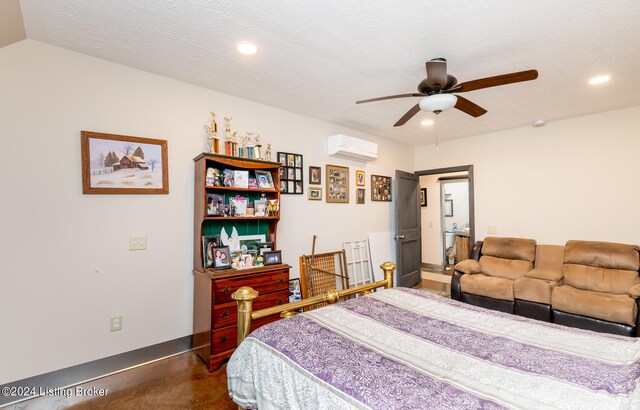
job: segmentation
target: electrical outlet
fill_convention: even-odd
[[[115,317],[111,317],[110,322],[110,331],[112,332],[122,330],[122,316],[117,316]]]
[[[493,226],[489,226],[488,229],[488,234],[497,234],[497,227]]]
[[[147,248],[147,237],[143,236],[141,237],[130,237],[129,240],[129,249],[130,251],[135,250],[146,250]]]

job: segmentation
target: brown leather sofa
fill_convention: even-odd
[[[477,243],[471,258],[456,264],[452,280],[452,298],[478,306],[509,313],[514,313],[515,300],[514,295],[514,284],[516,280],[524,278],[526,273],[533,270],[536,250],[536,241],[532,239],[488,237],[482,242]]]
[[[552,290],[560,284],[562,280],[562,271],[564,251],[565,247],[558,245],[537,245],[535,254],[534,269],[526,273],[524,277],[516,280],[514,284],[514,313],[523,316],[531,318],[550,322],[552,320],[551,301]]]
[[[640,256],[638,246],[603,242],[569,241],[565,246],[547,245],[538,245],[531,239],[489,237],[475,244],[471,260],[463,261],[456,265],[452,280],[452,298],[458,300],[483,307],[565,325],[604,332],[637,337],[640,330],[640,279],[638,274],[640,269]],[[531,252],[532,243],[535,249],[533,259]],[[500,260],[497,264],[495,258]]]
[[[640,258],[638,246],[604,242],[570,241],[566,244],[562,269],[563,284],[553,289],[551,301],[555,323],[603,332],[632,336],[637,336],[640,328],[640,318],[638,314],[640,291],[640,279],[638,274],[640,269]]]

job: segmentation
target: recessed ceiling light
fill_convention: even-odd
[[[432,119],[426,119],[421,122],[421,125],[427,127],[425,126],[430,126],[434,124],[434,120]]]
[[[594,77],[589,80],[589,84],[591,85],[595,85],[604,83],[610,80],[611,77],[608,75],[603,75],[595,77]]]
[[[236,47],[237,51],[241,53],[241,54],[250,55],[256,54],[257,50],[257,46],[250,42],[243,41],[243,42],[238,43]]]
[[[542,119],[539,119],[533,122],[533,124],[534,127],[540,127],[545,125],[546,124],[546,120]]]

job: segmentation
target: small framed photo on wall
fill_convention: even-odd
[[[311,200],[322,200],[322,188],[320,187],[308,187],[308,199]]]
[[[421,188],[420,193],[420,203],[422,207],[426,207],[427,205],[427,188]]]
[[[356,186],[365,186],[365,171],[363,170],[357,170],[355,171],[356,177]]]
[[[356,203],[359,204],[364,204],[365,202],[365,189],[363,188],[358,188],[357,191]]]
[[[309,168],[309,184],[312,185],[320,185],[321,183],[321,167],[311,166]]]

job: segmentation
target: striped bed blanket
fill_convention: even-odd
[[[266,325],[253,332],[236,350],[227,366],[229,394],[236,403],[245,408],[272,409],[596,409],[640,409],[640,339],[579,330],[479,308],[418,290],[395,287]]]

